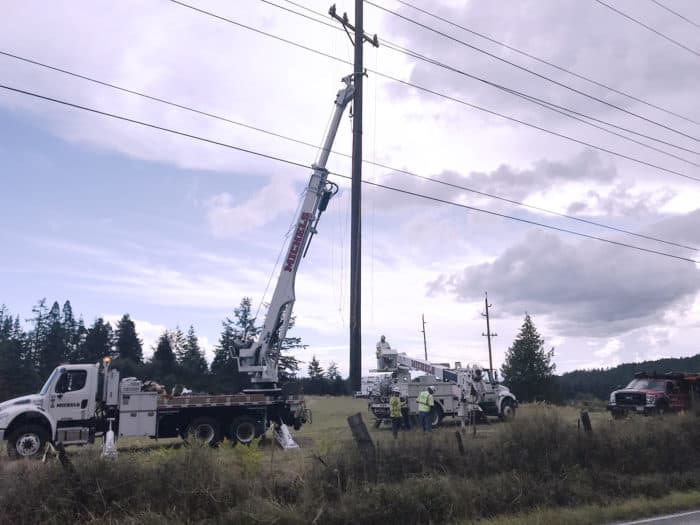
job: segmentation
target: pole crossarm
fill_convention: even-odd
[[[345,27],[349,29],[354,32],[357,31],[355,27],[349,20],[347,13],[345,13],[341,16],[337,14],[336,4],[334,4],[330,7],[329,12],[330,16],[339,22]],[[380,47],[378,39],[377,34],[371,36],[363,31],[363,40],[371,44],[376,48]]]

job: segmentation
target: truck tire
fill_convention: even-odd
[[[256,436],[256,431],[257,423],[255,419],[249,416],[240,416],[235,418],[232,424],[232,435],[234,443],[241,443],[249,446]]]
[[[38,457],[43,450],[49,437],[46,429],[38,425],[23,425],[12,431],[8,437],[7,448],[9,457],[14,459]]]
[[[660,416],[664,416],[664,415],[669,413],[670,409],[668,403],[664,400],[662,400],[656,403],[656,413]]]
[[[215,419],[207,417],[201,417],[195,419],[187,425],[187,436],[194,441],[214,447],[220,443],[222,438],[219,424]]]
[[[431,413],[431,424],[432,428],[438,428],[441,424],[444,417],[444,413],[439,404],[435,404]]]
[[[514,404],[510,399],[507,398],[503,400],[501,407],[501,414],[500,416],[503,421],[512,421],[516,414],[516,408]]]

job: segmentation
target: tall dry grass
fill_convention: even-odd
[[[485,438],[464,436],[465,455],[460,455],[453,428],[430,434],[405,433],[395,442],[380,441],[374,454],[360,454],[349,439],[325,448],[311,464],[291,461],[290,453],[276,452],[278,458],[285,453],[284,471],[277,471],[271,451],[250,447],[191,448],[120,455],[117,461],[102,461],[94,450],[75,454],[71,457],[82,482],[78,488],[70,484],[69,478],[58,462],[3,462],[0,466],[0,522],[17,524],[44,523],[270,523],[285,524],[310,523],[315,519],[317,524],[442,523],[503,515],[541,507],[607,503],[630,496],[658,497],[673,491],[700,487],[700,420],[687,414],[663,419],[641,418],[618,422],[598,421],[591,436],[584,433],[569,416],[557,409],[539,405]]]

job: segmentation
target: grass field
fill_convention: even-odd
[[[307,400],[315,418],[294,435],[302,448],[285,452],[270,444],[232,447],[228,443],[214,450],[198,446],[173,448],[174,440],[119,440],[120,454],[116,461],[101,460],[98,446],[68,449],[77,474],[73,476],[52,459],[46,462],[0,460],[0,523],[115,523],[222,524],[226,523],[327,524],[439,523],[504,525],[554,523],[587,525],[700,505],[700,429],[693,415],[613,421],[605,412],[591,412],[594,433],[590,436],[578,427],[578,408],[523,405],[514,422],[479,425],[475,436],[468,432],[463,435],[464,455],[460,454],[454,424],[425,435],[418,430],[402,433],[396,441],[387,427],[374,430],[365,399],[312,397]],[[376,454],[358,453],[347,424],[348,415],[362,413],[376,446]]]

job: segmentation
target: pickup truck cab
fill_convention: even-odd
[[[607,408],[614,418],[620,418],[631,412],[647,415],[681,411],[690,409],[694,398],[698,375],[682,373],[650,374],[642,372],[636,374],[634,379],[623,389],[612,391]]]

